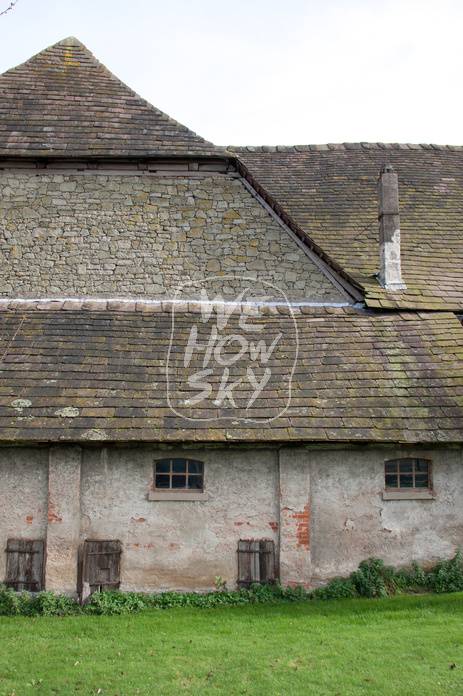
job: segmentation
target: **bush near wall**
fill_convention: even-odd
[[[236,591],[228,591],[220,577],[216,579],[217,590],[202,594],[191,592],[181,593],[172,591],[156,594],[114,591],[104,591],[93,594],[88,603],[82,607],[78,601],[63,594],[42,591],[33,596],[27,592],[17,593],[0,583],[0,615],[7,616],[21,615],[26,616],[61,616],[80,613],[101,615],[122,614],[148,609],[165,609],[184,606],[202,608],[224,605],[240,605],[265,602],[276,603],[312,600],[390,596],[399,593],[432,592],[439,593],[463,591],[463,567],[461,550],[457,549],[455,556],[449,560],[441,560],[430,570],[426,571],[415,561],[410,570],[386,566],[382,560],[374,557],[362,561],[356,571],[352,572],[348,578],[334,578],[324,587],[308,593],[303,586],[282,587],[277,580],[274,585],[252,584],[250,588]]]

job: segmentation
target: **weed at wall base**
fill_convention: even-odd
[[[440,559],[432,569],[426,572],[416,561],[412,563],[411,570],[399,569],[384,565],[383,560],[373,557],[361,562],[358,569],[352,572],[348,578],[334,578],[325,586],[308,593],[303,586],[284,587],[277,581],[273,585],[254,583],[247,589],[227,591],[226,584],[220,577],[216,578],[216,591],[202,594],[191,592],[181,593],[174,591],[150,594],[131,592],[124,593],[119,590],[95,592],[83,607],[75,599],[63,594],[56,594],[52,591],[42,592],[32,595],[27,592],[18,593],[0,583],[0,616],[62,616],[79,614],[110,615],[125,614],[148,609],[167,609],[177,607],[211,608],[223,605],[233,606],[256,603],[278,603],[314,600],[336,600],[345,598],[380,597],[409,592],[423,591],[439,593],[463,591],[463,567],[461,550],[457,549],[454,557],[449,560]]]

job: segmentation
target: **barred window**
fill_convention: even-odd
[[[385,464],[385,486],[386,490],[405,490],[409,489],[424,490],[432,490],[431,471],[431,464],[430,460],[410,458],[402,458],[386,461]]]

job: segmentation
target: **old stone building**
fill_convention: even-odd
[[[0,319],[1,323],[0,408],[0,577],[18,589],[53,589],[74,593],[84,586],[146,590],[211,588],[218,574],[231,586],[274,579],[313,587],[354,568],[371,554],[397,565],[451,555],[463,539],[463,330],[458,317],[463,311],[463,147],[366,144],[287,147],[216,148],[140,98],[102,66],[80,42],[71,37],[0,76]]]

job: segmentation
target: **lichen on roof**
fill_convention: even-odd
[[[144,100],[105,68],[81,42],[72,36],[42,51],[22,64],[0,75],[0,156],[105,156],[117,154],[121,156],[144,156],[171,155],[197,156],[224,155],[222,151]]]
[[[345,269],[367,292],[366,301],[369,306],[380,308],[404,308],[428,310],[462,310],[463,303],[463,147],[451,146],[348,143],[343,145],[278,147],[229,147],[230,151],[242,161],[265,188],[291,216],[307,235]],[[379,270],[378,210],[376,184],[380,169],[387,162],[391,164],[399,178],[399,192],[402,258],[402,273],[407,290],[403,292],[389,292],[381,288],[375,276]]]

